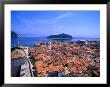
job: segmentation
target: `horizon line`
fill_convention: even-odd
[[[73,36],[71,37],[80,38],[101,38],[99,37],[93,37],[81,36]],[[19,36],[18,34],[18,37],[49,37],[47,36]]]

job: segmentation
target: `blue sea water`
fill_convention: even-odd
[[[39,42],[50,41],[52,39],[48,39],[45,37],[19,37],[11,39],[11,45],[14,46],[18,45],[19,42],[19,45],[24,45],[33,47],[35,42]],[[70,41],[75,41],[73,42],[80,40],[91,40],[100,41],[100,38],[94,38],[80,37],[72,37],[74,38]]]

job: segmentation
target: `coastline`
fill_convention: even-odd
[[[15,44],[15,46],[19,44],[22,45],[33,47],[35,46],[33,45],[35,42],[39,42],[37,43],[41,42],[54,41],[56,41],[52,39],[48,39],[45,37],[19,37],[17,38],[13,38],[11,41],[11,45],[14,46]],[[93,38],[89,37],[91,38],[87,37],[89,38],[85,37],[72,37],[74,38],[70,40],[66,39],[68,40],[61,40],[64,41],[70,41],[74,42],[79,41],[100,41],[100,38]],[[60,40],[61,39],[57,40],[60,41]]]
[[[25,56],[30,62],[34,69],[31,69],[31,71],[34,71],[34,75],[36,75],[38,77],[52,77],[56,76],[58,77],[62,76],[67,77],[82,77],[80,76],[89,77],[100,76],[100,74],[97,74],[100,70],[99,65],[100,67],[100,55],[99,57],[100,49],[99,51],[100,45],[100,41],[96,41],[90,40],[91,41],[85,40],[80,40],[75,42],[71,41],[63,41],[65,42],[59,41],[52,41],[40,42],[35,45],[33,46],[35,47],[25,46],[21,45],[23,46],[18,45],[17,48],[15,46],[15,50],[19,48],[20,49],[25,50],[26,47],[27,51],[24,53],[29,55],[27,55],[28,57]],[[76,66],[80,65],[80,62],[77,61],[81,61],[85,64],[84,67],[80,68],[78,66],[79,71],[77,70],[75,66]],[[88,71],[89,67],[91,72],[90,76],[88,73],[84,74],[85,71]],[[60,62],[56,62],[50,63],[53,65],[48,65],[49,61],[55,61],[57,60]],[[97,75],[92,76],[92,72],[95,72],[96,74]],[[87,59],[83,56],[85,55],[89,57]],[[73,70],[70,66],[74,66],[74,68]],[[94,67],[97,67],[99,71],[96,71],[96,68]],[[72,63],[74,64],[75,62],[75,65],[71,65]],[[41,68],[41,67],[45,67],[46,68]],[[83,58],[83,60],[81,59],[79,58]],[[92,65],[91,68],[90,67],[91,64]],[[72,58],[72,59],[70,58],[71,56]],[[85,62],[89,61],[88,62],[88,63]],[[93,62],[90,62],[91,60]],[[88,65],[89,63],[90,63],[90,65]],[[81,67],[83,65],[79,66]],[[93,70],[91,70],[92,67]],[[43,72],[42,73],[42,74],[39,73]],[[71,50],[74,49],[73,51]],[[19,54],[14,54],[17,55]],[[58,57],[61,56],[63,57]],[[64,50],[64,54],[63,52]],[[47,64],[46,62],[47,60]],[[74,74],[73,72],[74,70]],[[54,72],[54,76],[53,74]],[[64,61],[65,60],[67,61]],[[95,63],[95,66],[94,65]]]

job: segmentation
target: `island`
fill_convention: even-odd
[[[11,38],[17,38],[19,36],[13,31],[11,31]]]
[[[48,39],[59,40],[71,40],[72,38],[72,36],[67,34],[62,33],[62,34],[55,35],[51,35],[47,37]]]

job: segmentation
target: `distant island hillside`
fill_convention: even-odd
[[[11,31],[11,38],[15,38],[19,36],[13,31]]]
[[[62,34],[55,35],[51,35],[46,38],[50,39],[72,39],[72,36],[67,34],[62,33]]]

